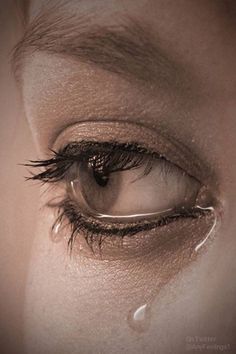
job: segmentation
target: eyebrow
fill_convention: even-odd
[[[131,18],[127,18],[119,24],[107,26],[103,25],[93,24],[93,18],[87,15],[83,16],[70,15],[60,11],[58,8],[54,11],[49,9],[39,14],[29,25],[25,32],[24,36],[16,46],[12,55],[13,69],[19,79],[24,61],[27,55],[41,51],[52,54],[68,56],[82,62],[97,66],[107,71],[120,75],[126,79],[153,84],[160,88],[183,89],[184,86],[189,86],[190,79],[183,64],[176,61],[170,54],[165,52],[150,29],[146,26]]]

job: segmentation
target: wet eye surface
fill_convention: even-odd
[[[79,205],[82,210],[95,217],[126,221],[130,219],[139,219],[151,217],[160,214],[164,214],[182,208],[189,208],[194,206],[200,186],[199,182],[185,173],[184,171],[162,158],[146,153],[131,153],[127,151],[118,150],[110,153],[108,149],[106,153],[89,156],[88,160],[80,163],[75,163],[68,173],[69,190],[72,198]],[[129,165],[125,165],[129,160]]]

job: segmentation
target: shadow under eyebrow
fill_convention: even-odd
[[[24,60],[27,55],[38,51],[42,51],[52,54],[66,55],[85,63],[94,64],[99,67],[110,72],[118,74],[126,79],[139,81],[148,83],[161,88],[181,91],[185,88],[189,89],[189,83],[193,80],[186,73],[186,67],[172,59],[171,56],[166,54],[152,34],[150,29],[144,25],[133,19],[127,18],[120,24],[109,26],[93,24],[93,18],[87,16],[70,15],[58,8],[53,10],[49,8],[39,14],[28,26],[22,39],[17,45],[14,50],[12,59],[13,63],[13,68],[17,78],[19,78]]]

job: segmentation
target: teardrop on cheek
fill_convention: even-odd
[[[140,306],[136,307],[129,312],[127,320],[130,327],[137,332],[141,333],[146,331],[149,328],[151,316],[150,307],[147,303],[145,303]]]

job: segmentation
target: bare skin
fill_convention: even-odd
[[[212,206],[216,212],[194,219],[181,219],[163,227],[137,233],[124,238],[123,247],[107,238],[100,253],[96,245],[94,254],[86,244],[82,231],[78,234],[70,257],[67,246],[69,229],[65,224],[56,242],[52,241],[51,230],[57,211],[44,205],[61,193],[61,185],[55,184],[50,189],[37,185],[27,187],[21,182],[15,192],[20,200],[26,196],[26,208],[22,212],[22,224],[5,210],[6,216],[17,229],[8,231],[13,244],[21,235],[21,253],[9,255],[13,260],[4,264],[9,273],[17,271],[21,292],[10,317],[19,319],[22,310],[24,322],[17,325],[25,335],[25,352],[32,353],[183,353],[193,345],[203,345],[206,353],[217,352],[221,348],[230,353],[235,351],[235,306],[236,284],[234,279],[236,243],[235,239],[236,185],[235,147],[236,125],[235,120],[236,84],[235,65],[236,49],[235,45],[236,31],[232,4],[224,1],[99,1],[71,1],[48,11],[49,5],[43,0],[32,0],[28,22],[32,25],[41,13],[42,26],[36,28],[41,35],[20,44],[25,48],[17,53],[17,75],[25,113],[37,152],[33,152],[29,137],[17,143],[20,147],[11,159],[16,163],[26,159],[46,159],[50,154],[49,148],[58,149],[72,141],[81,141],[89,138],[99,142],[115,140],[121,143],[133,141],[162,153],[171,161],[185,170],[187,174],[201,181],[204,187],[200,200],[203,206]],[[119,71],[110,66],[110,53],[121,48],[108,41],[107,30],[124,35],[135,24],[140,24],[145,33],[136,44],[136,50],[143,38],[147,39],[151,54],[156,53],[155,59],[160,65],[143,55],[143,62],[147,59],[147,65],[133,63],[139,52],[134,52],[124,63],[118,60],[114,65],[119,65]],[[53,42],[51,33],[44,42],[42,31],[57,18],[63,18],[70,34],[74,34],[69,47],[77,43],[77,50],[68,52],[68,42],[64,41],[64,49]],[[99,35],[93,45],[108,46],[107,57],[95,57],[81,50],[96,27]],[[134,321],[133,316],[137,308],[148,305],[144,321]],[[216,233],[195,253],[214,223],[215,214],[217,218]],[[51,25],[57,36],[61,25],[60,21]],[[12,282],[4,280],[9,293],[14,293]],[[133,204],[131,192],[124,203]],[[5,293],[2,302],[7,307],[8,297]],[[21,123],[23,137],[28,128]],[[15,121],[9,120],[10,131]],[[31,208],[31,200],[35,206]]]

